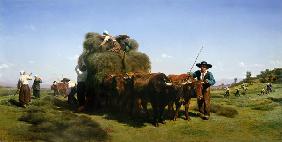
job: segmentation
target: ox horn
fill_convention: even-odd
[[[191,84],[193,82],[189,80],[183,83],[180,84],[184,85],[187,84]]]
[[[172,84],[173,83],[168,83],[166,82],[167,87],[168,86],[171,86]]]
[[[188,84],[188,81],[187,81],[183,83],[180,84],[184,85]]]

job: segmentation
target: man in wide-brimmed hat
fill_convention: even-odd
[[[200,117],[205,120],[208,120],[210,116],[210,86],[214,85],[215,84],[215,80],[211,72],[208,71],[209,68],[212,68],[212,65],[207,63],[206,61],[202,61],[202,62],[195,65],[201,69],[193,73],[193,77],[200,81],[202,81],[203,85],[202,96],[197,98],[198,108],[199,106]]]

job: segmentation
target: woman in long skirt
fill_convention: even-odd
[[[22,71],[20,74],[20,78],[18,84],[18,88],[20,89],[19,94],[19,101],[21,105],[21,106],[26,107],[26,106],[31,100],[31,94],[29,86],[28,80],[32,80],[32,79],[31,75],[27,75],[26,72]]]

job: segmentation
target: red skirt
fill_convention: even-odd
[[[19,102],[23,105],[28,104],[31,100],[31,94],[29,86],[26,84],[24,85],[22,85],[20,89],[19,96]]]

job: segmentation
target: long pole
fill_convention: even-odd
[[[191,67],[189,72],[191,72],[199,56],[203,49],[203,44],[202,46],[196,57],[196,58],[192,66],[193,67]]]

